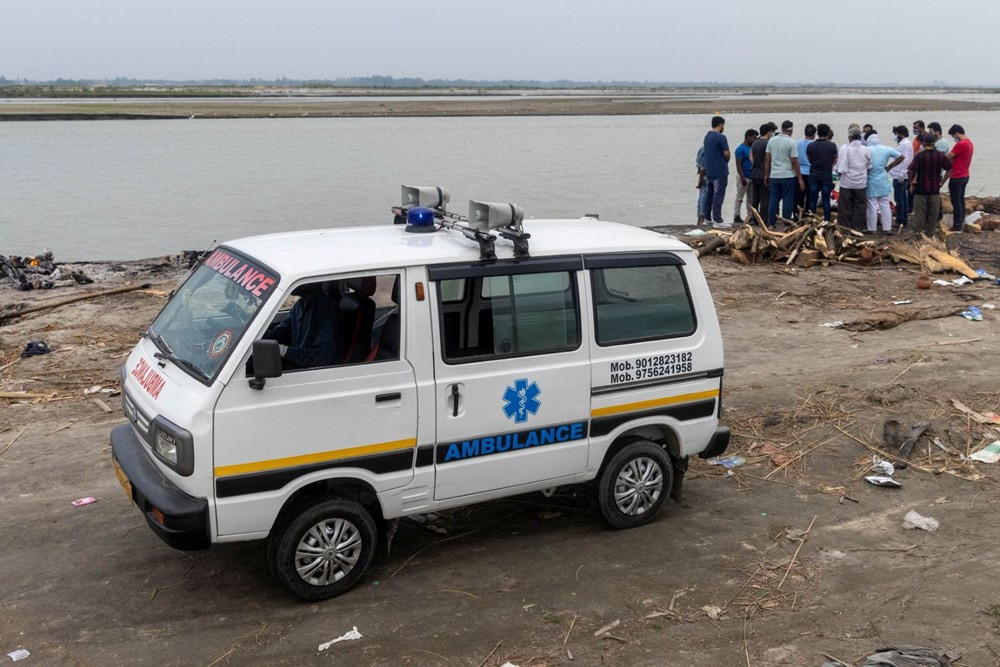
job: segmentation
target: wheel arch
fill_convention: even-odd
[[[678,433],[670,425],[660,422],[654,422],[635,426],[628,428],[616,436],[605,453],[598,474],[598,479],[609,461],[623,448],[636,441],[644,440],[652,442],[664,448],[670,455],[673,460],[680,459],[680,441]]]
[[[370,484],[360,479],[348,477],[334,477],[314,481],[298,489],[286,499],[274,520],[271,529],[271,533],[286,520],[288,516],[303,506],[319,498],[338,497],[345,497],[356,501],[368,510],[379,523],[384,518],[377,492]]]

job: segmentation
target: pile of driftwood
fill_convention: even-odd
[[[716,251],[729,255],[736,261],[745,265],[763,262],[777,262],[804,267],[827,266],[833,261],[857,265],[879,265],[885,258],[915,264],[930,273],[954,271],[971,278],[978,277],[974,270],[939,240],[920,237],[912,241],[896,240],[891,242],[866,236],[860,232],[840,225],[833,221],[826,221],[813,217],[806,217],[802,223],[791,222],[792,227],[786,231],[771,230],[762,225],[742,225],[731,231],[712,230],[706,235],[690,241],[701,257]]]

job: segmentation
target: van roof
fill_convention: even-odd
[[[479,260],[478,245],[457,232],[443,229],[433,233],[406,233],[403,225],[386,224],[381,226],[349,227],[279,233],[247,237],[228,242],[223,245],[258,260],[281,274],[284,280],[333,273]],[[642,228],[589,218],[576,219],[529,219],[524,222],[524,231],[530,234],[530,255],[536,257],[615,252],[662,250],[690,253],[691,248],[681,242]],[[495,246],[498,259],[513,258],[513,247],[509,241],[498,239]]]

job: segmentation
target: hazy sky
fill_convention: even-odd
[[[124,77],[182,79],[235,78],[332,78],[376,74],[430,78],[781,82],[883,82],[999,85],[1000,57],[995,46],[1000,26],[1000,3],[995,0],[833,0],[828,2],[729,0],[289,0],[0,0],[0,75],[35,79]]]

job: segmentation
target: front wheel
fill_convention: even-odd
[[[616,453],[608,463],[598,481],[598,507],[603,517],[613,528],[624,529],[638,526],[650,522],[661,509],[670,493],[673,481],[672,468],[669,457],[663,448],[649,441],[641,440],[627,445]]]
[[[307,505],[288,517],[272,536],[268,551],[272,572],[281,585],[304,601],[316,601],[331,598],[346,592],[362,577],[373,557],[377,540],[376,524],[370,512],[358,502],[345,498],[324,498]]]

